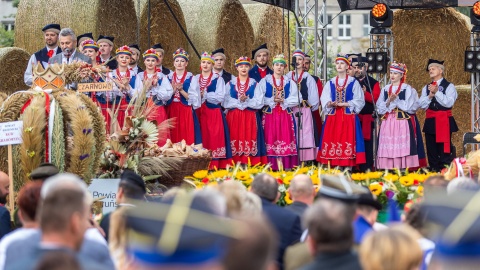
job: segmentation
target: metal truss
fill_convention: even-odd
[[[394,49],[393,51],[394,39],[392,33],[389,28],[372,28],[370,34],[370,45],[369,52],[387,52],[389,59],[387,66],[390,62],[394,60]],[[374,73],[373,76],[380,84],[382,89],[388,82],[388,73]],[[386,71],[388,67],[384,67]]]
[[[296,41],[295,46],[311,56],[312,64],[314,68],[313,74],[319,76],[322,81],[325,82],[327,78],[327,26],[329,22],[327,20],[326,0],[295,0],[295,14],[298,19],[295,29],[295,33]]]
[[[480,99],[480,73],[471,73],[471,128],[472,132],[480,132],[480,111],[479,107]],[[478,51],[480,50],[480,32],[476,31],[471,32],[470,44],[472,49]]]

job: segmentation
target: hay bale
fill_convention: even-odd
[[[425,70],[428,59],[431,58],[445,61],[446,72],[445,77],[456,85],[467,84],[469,79],[469,74],[463,71],[464,57],[465,48],[470,44],[470,33],[471,27],[467,23],[461,13],[452,8],[441,8],[443,9],[425,10],[397,10],[394,14],[394,23],[392,29],[395,38],[394,47],[394,56],[395,60],[406,63],[409,70],[408,75],[407,82],[419,91],[426,84],[431,81]]]
[[[78,35],[90,31],[96,37],[100,34],[115,36],[115,45],[120,46],[136,41],[136,37],[137,19],[133,0],[84,0],[80,1],[62,0],[29,0],[20,2],[16,16],[15,27],[15,46],[26,50],[31,54],[45,46],[43,36],[41,30],[47,23],[58,23],[63,27],[71,27]]]
[[[29,61],[30,55],[24,50],[19,48],[11,47],[4,48],[0,48],[0,92],[4,93],[8,95],[15,92],[19,90],[23,90],[28,89],[24,82],[24,73]]]
[[[197,1],[187,0],[179,0],[180,5],[184,13],[187,26],[187,31],[200,54],[203,51],[211,51],[217,48],[224,47],[227,58],[225,68],[228,72],[234,71],[234,60],[243,55],[250,55],[254,38],[254,32],[252,26],[244,9],[239,0],[201,0]],[[193,50],[189,45],[188,51],[191,55],[191,60],[189,64],[189,69],[197,73],[200,62]]]
[[[272,5],[264,4],[244,4],[243,6],[251,22],[254,32],[254,40],[252,48],[256,48],[262,44],[267,43],[269,49],[272,55],[282,53],[286,56],[288,56],[288,29],[287,20],[284,18],[282,9],[279,8]],[[284,29],[282,31],[282,24],[284,25]],[[272,56],[270,60],[273,60]],[[247,56],[251,57],[250,54]]]
[[[457,85],[456,88],[458,93],[458,97],[452,110],[452,113],[460,130],[452,135],[452,142],[456,148],[456,152],[457,156],[462,156],[463,150],[462,145],[463,137],[464,133],[471,131],[471,90],[470,85]],[[421,128],[423,128],[424,123],[425,119],[425,111],[420,109],[417,113]],[[422,131],[422,137],[424,134]],[[469,152],[467,149],[467,153]],[[425,143],[425,137],[424,140]]]
[[[151,5],[150,16],[150,44],[148,44],[148,6],[146,3],[143,7],[140,20],[141,24],[141,28],[140,46],[143,51],[149,48],[154,44],[161,43],[165,51],[163,65],[171,69],[173,68],[173,63],[172,54],[178,47],[182,47],[186,49],[188,43],[186,38],[179,27],[164,1],[165,0],[150,0]],[[183,28],[186,30],[186,25],[184,15],[180,6],[176,0],[168,0],[169,5],[173,10],[175,15],[180,22]]]

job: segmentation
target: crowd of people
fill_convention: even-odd
[[[310,177],[301,173],[292,179],[288,191],[294,203],[283,208],[275,203],[279,198],[279,183],[270,174],[260,174],[255,177],[248,191],[241,182],[230,180],[195,190],[172,188],[164,192],[160,198],[150,197],[142,177],[127,169],[121,175],[116,194],[117,208],[97,222],[93,210],[93,200],[84,181],[74,174],[60,173],[54,165],[45,163],[32,172],[33,180],[24,185],[18,193],[14,224],[8,219],[0,219],[0,269],[31,269],[40,270],[70,269],[104,269],[224,269],[228,270],[325,269],[405,270],[424,269],[477,269],[480,256],[478,226],[479,222],[477,205],[479,186],[472,178],[460,177],[448,182],[440,175],[433,175],[425,181],[425,199],[405,206],[401,220],[395,219],[396,209],[390,208],[390,224],[377,223],[377,217],[382,206],[369,190],[339,176],[322,176],[322,186],[317,193]],[[0,171],[0,198],[4,203],[8,193],[8,176]],[[0,209],[10,215],[3,204]]]
[[[233,75],[224,70],[226,58],[223,48],[201,54],[200,74],[195,75],[187,70],[190,56],[182,47],[173,52],[173,71],[162,65],[165,53],[160,43],[142,53],[138,45],[120,46],[113,57],[114,37],[100,35],[95,42],[91,32],[78,36],[69,28],[61,29],[59,24],[50,24],[43,28],[46,47],[32,55],[25,73],[25,84],[32,86],[32,67],[38,64],[69,63],[80,61],[95,65],[107,65],[110,71],[104,77],[85,78],[84,82],[112,82],[114,91],[88,93],[99,106],[105,118],[108,133],[113,114],[108,112],[116,106],[115,122],[123,126],[126,108],[129,102],[145,92],[155,105],[154,119],[159,123],[167,119],[175,119],[175,125],[157,145],[163,146],[167,137],[174,143],[184,140],[188,144],[201,144],[212,152],[211,168],[224,168],[233,163],[270,163],[275,170],[280,165],[287,169],[292,168],[302,162],[318,162],[360,171],[379,169],[398,169],[427,167],[426,156],[429,170],[439,171],[451,162],[456,154],[451,139],[451,133],[459,131],[451,111],[457,97],[455,86],[442,77],[445,68],[442,61],[430,59],[426,67],[432,82],[424,87],[419,98],[416,90],[406,83],[407,69],[405,64],[393,62],[390,68],[390,83],[381,89],[379,83],[366,73],[367,67],[366,59],[359,54],[339,54],[335,60],[336,76],[323,85],[318,77],[309,75],[311,58],[299,49],[293,52],[293,71],[288,71],[287,59],[281,55],[272,56],[265,43],[252,51],[253,67],[251,58],[243,56],[235,60],[237,74]],[[415,113],[421,109],[426,110],[426,120],[422,131]],[[142,55],[145,71],[137,66]],[[427,155],[420,131],[425,133]],[[375,128],[376,119],[380,120],[378,135]],[[75,89],[77,85],[73,84],[67,88]],[[272,58],[272,69],[267,65]]]

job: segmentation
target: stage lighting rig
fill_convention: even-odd
[[[374,28],[379,28],[377,27],[386,28],[392,27],[393,23],[393,12],[388,6],[388,5],[381,3],[377,3],[377,4],[373,6],[372,10],[370,12],[370,25]]]

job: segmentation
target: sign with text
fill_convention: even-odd
[[[96,92],[109,91],[113,90],[113,84],[110,82],[100,82],[96,83],[79,83],[77,87],[77,91],[80,92]]]
[[[116,197],[119,183],[121,179],[93,179],[88,189],[92,195],[94,200],[102,197],[106,197],[100,201],[104,202],[103,203],[103,214],[107,214],[107,213],[111,212],[117,208]]]
[[[12,122],[8,122],[0,123],[0,146],[19,144],[23,143],[22,142],[22,137],[23,121],[14,121]]]

